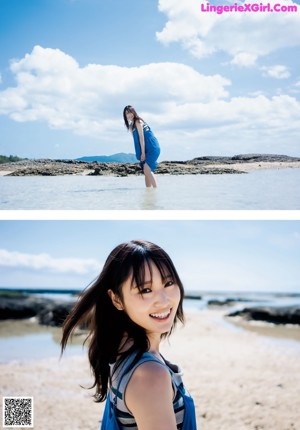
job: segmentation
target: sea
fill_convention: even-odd
[[[158,189],[147,189],[144,185],[144,178],[140,176],[116,177],[94,176],[16,177],[4,176],[0,177],[0,210],[300,210],[300,169],[294,168],[281,169],[259,170],[247,174],[187,175],[157,175]]]
[[[235,323],[234,319],[223,318],[224,314],[247,307],[260,305],[285,306],[296,305],[300,307],[300,292],[252,292],[214,291],[190,291],[183,303],[184,310],[190,313],[208,311],[214,313],[214,317],[217,324],[221,324],[230,330],[240,331],[251,330],[264,337],[271,346],[276,342],[282,346],[287,344],[300,351],[300,330],[299,326],[288,327],[284,326],[275,329],[270,324],[240,325]],[[29,361],[55,357],[59,360],[60,354],[60,348],[61,328],[41,326],[30,320],[12,320],[0,321],[0,363]],[[76,340],[66,348],[66,356],[87,354],[82,344],[83,338]],[[66,300],[74,299],[74,295],[56,293],[40,293],[36,295],[48,298]],[[210,300],[218,301],[219,305],[210,306]],[[233,302],[226,305],[221,303],[229,299]]]

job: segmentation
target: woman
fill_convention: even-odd
[[[132,106],[128,105],[123,109],[123,116],[126,127],[132,132],[135,148],[136,156],[139,161],[140,159],[140,164],[145,176],[145,181],[146,187],[157,187],[156,179],[153,173],[157,167],[157,160],[160,154],[160,148],[157,140],[149,126],[145,123]]]
[[[173,263],[167,253],[158,246],[146,241],[130,241],[117,246],[109,255],[102,271],[94,284],[85,291],[63,325],[62,350],[63,352],[68,340],[74,329],[83,323],[87,324],[89,344],[88,354],[95,381],[91,388],[96,387],[95,400],[101,402],[107,398],[101,429],[162,430],[196,430],[194,403],[191,397],[186,393],[181,380],[181,373],[177,367],[164,359],[159,352],[161,340],[170,335],[178,320],[183,322],[184,318],[182,306],[184,290]]]

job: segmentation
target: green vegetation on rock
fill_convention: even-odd
[[[2,155],[0,155],[0,164],[8,163],[12,162],[15,162],[20,161],[25,159],[23,158],[21,158],[17,156],[10,155],[9,157]]]

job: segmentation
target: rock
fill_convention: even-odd
[[[295,305],[293,306],[285,306],[281,307],[269,306],[260,306],[248,308],[243,309],[232,312],[227,315],[229,317],[234,317],[239,316],[246,320],[264,321],[275,324],[300,324],[300,305]]]
[[[283,155],[271,154],[244,154],[240,155],[236,155],[230,158],[234,161],[251,162],[279,162],[300,161],[300,158]]]
[[[6,176],[50,176],[88,174],[85,172],[90,171],[89,175],[95,176],[102,175],[125,176],[132,174],[142,174],[142,171],[138,163],[97,162],[97,161],[90,162],[75,160],[62,160],[42,159],[30,160],[26,159],[20,161],[0,164],[0,170],[13,172]],[[164,161],[159,163],[156,173],[160,174],[181,175],[187,174],[191,175],[202,174],[241,174],[246,173],[230,167],[230,165],[238,163],[243,164],[254,162],[293,162],[300,161],[300,158],[282,155],[266,154],[244,154],[231,157],[221,156],[209,156],[197,157],[188,161]],[[216,164],[228,165],[228,168],[215,167]]]
[[[234,299],[226,299],[222,300],[216,299],[210,299],[212,300],[208,300],[207,305],[210,307],[217,307],[226,306],[230,306],[234,305],[235,302]]]
[[[22,297],[1,297],[0,302],[0,320],[11,319],[24,319],[33,317],[37,317],[40,324],[51,326],[61,326],[74,304],[75,299],[70,301],[56,300],[46,298],[30,296],[24,296]]]
[[[212,307],[221,306],[232,306],[237,303],[240,302],[246,302],[251,301],[250,299],[238,298],[231,297],[224,299],[211,299],[207,301],[207,305]]]
[[[39,297],[24,296],[16,298],[10,297],[1,297],[0,302],[0,320],[11,319],[20,319],[29,318],[35,316],[49,303],[50,299],[39,298]]]
[[[194,164],[207,164],[208,162],[211,163],[226,163],[231,161],[231,157],[225,156],[204,156],[200,157],[197,157],[189,161],[189,163]]]
[[[202,300],[202,296],[200,295],[187,294],[183,297],[186,299],[195,300]]]
[[[38,315],[38,320],[40,324],[49,326],[62,327],[63,323],[70,311],[74,305],[74,302],[68,302],[62,301],[64,302],[55,302],[50,304],[40,311]]]

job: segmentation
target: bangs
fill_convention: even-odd
[[[168,278],[172,278],[173,281],[181,287],[181,282],[175,268],[172,263],[167,259],[158,258],[153,255],[137,255],[132,263],[131,278],[131,287],[136,287],[140,292],[144,289],[144,284],[150,282],[152,285],[153,273],[153,265],[156,267],[160,274],[162,280]]]
[[[127,106],[124,110],[125,113],[128,113],[126,112],[136,114],[135,109],[133,107],[129,106]]]

